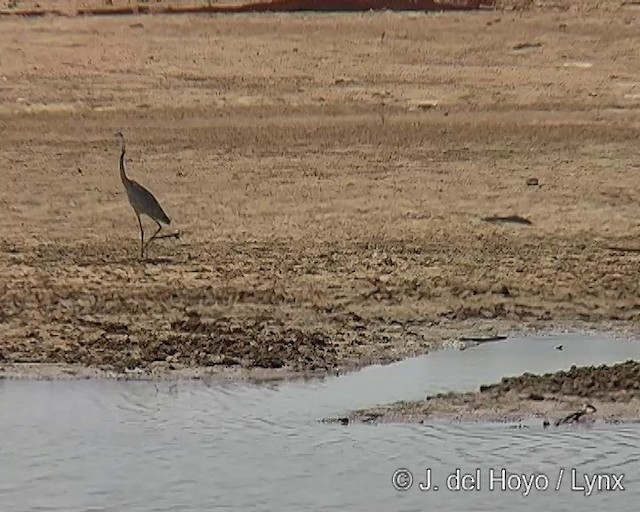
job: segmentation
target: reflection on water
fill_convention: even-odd
[[[162,511],[183,512],[211,510],[383,510],[548,510],[599,510],[607,506],[631,510],[640,496],[640,425],[631,425],[543,430],[537,421],[527,429],[513,429],[500,425],[329,425],[316,422],[319,418],[394,400],[420,398],[444,390],[470,390],[508,374],[550,371],[577,365],[622,361],[640,356],[640,343],[573,336],[489,343],[462,352],[444,351],[401,363],[320,381],[263,386],[198,382],[158,383],[105,381],[51,382],[0,381],[0,501],[2,511]],[[571,468],[576,469],[576,488],[584,474],[625,472],[624,492],[612,491],[583,496],[586,491],[571,490]],[[538,476],[538,488],[548,480],[548,490],[499,490],[489,491],[489,469]],[[457,469],[471,473],[480,468],[481,491],[453,492],[446,489],[446,476]],[[414,475],[414,484],[407,492],[396,491],[392,485],[392,475],[397,468],[408,468]],[[441,487],[438,491],[420,492],[418,482],[425,480],[427,467],[431,469],[432,483]],[[554,491],[560,467],[566,469],[560,490]],[[553,349],[559,342],[565,346],[562,352]],[[522,480],[510,479],[512,488]]]

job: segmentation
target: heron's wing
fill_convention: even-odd
[[[169,225],[171,222],[169,218],[151,192],[134,180],[130,180],[130,198],[136,208],[140,214],[145,214],[157,221]]]

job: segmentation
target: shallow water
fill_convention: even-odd
[[[552,371],[576,365],[610,363],[640,358],[640,342],[616,341],[604,337],[556,336],[519,339],[488,343],[464,351],[448,350],[385,367],[371,367],[360,372],[322,381],[284,383],[266,386],[196,382],[161,383],[104,381],[0,381],[0,503],[2,511],[125,511],[284,510],[420,511],[427,510],[574,510],[577,503],[583,511],[615,506],[615,510],[634,509],[640,496],[640,425],[625,425],[543,430],[537,421],[528,429],[511,429],[503,425],[329,425],[316,422],[325,416],[401,399],[414,399],[445,390],[472,390],[511,374]],[[587,498],[585,490],[571,490],[573,468],[577,486],[584,486],[584,474],[625,473],[622,483],[626,491],[595,492]],[[490,491],[490,469],[510,472],[538,476],[537,489],[501,490],[499,479]],[[445,477],[457,469],[474,474],[479,467],[481,491],[448,491]],[[407,468],[414,473],[414,484],[408,491],[396,491],[391,477],[398,468]],[[426,479],[426,468],[432,468],[432,480],[441,490],[420,492],[418,483]],[[565,469],[559,492],[554,490],[561,467]],[[508,482],[512,488],[523,482],[514,477]],[[553,349],[559,342],[565,346],[563,352]]]

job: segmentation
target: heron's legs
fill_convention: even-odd
[[[140,257],[144,259],[144,245],[145,247],[144,238],[144,232],[140,216],[141,215],[136,214],[139,225],[141,237],[140,250]]]
[[[157,226],[156,230],[150,238],[145,242],[143,240],[142,245],[143,249],[140,250],[142,251],[154,240],[166,238],[179,238],[180,235],[179,232],[173,233],[164,234],[160,235],[160,233],[163,227],[159,222],[153,219]]]
[[[162,225],[158,222],[154,220],[156,223],[158,227],[154,234],[147,240],[146,245],[148,246],[150,242],[154,240],[160,232],[162,229]]]

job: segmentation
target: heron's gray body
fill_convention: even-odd
[[[121,178],[127,194],[129,201],[137,215],[146,215],[155,221],[170,225],[171,221],[151,192],[134,180],[130,179],[126,176],[125,165],[125,150],[123,149],[121,155],[120,164]]]
[[[147,245],[158,236],[162,228],[161,222],[170,226],[171,221],[151,192],[135,181],[128,178],[126,174],[125,156],[126,151],[123,133],[119,132],[115,135],[120,136],[122,145],[120,159],[120,176],[129,200],[138,220],[141,237],[140,254],[143,259],[145,246],[144,235],[144,231],[141,220],[141,215],[145,215],[149,217],[156,223],[158,227],[156,231],[146,243]]]

